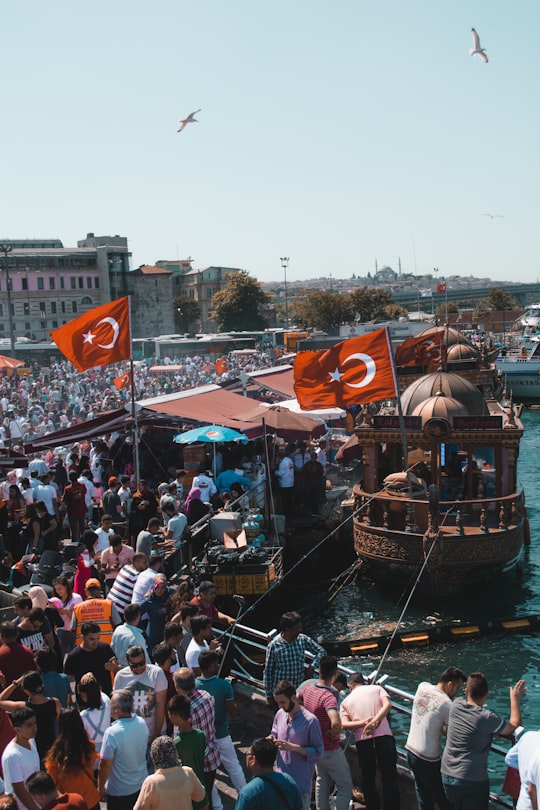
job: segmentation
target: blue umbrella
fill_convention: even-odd
[[[205,442],[212,442],[212,443],[236,441],[244,444],[248,442],[248,438],[243,434],[230,428],[216,425],[211,425],[193,429],[177,435],[173,437],[173,441],[177,443],[188,444],[200,441]]]
[[[210,442],[212,443],[236,441],[245,444],[248,442],[248,438],[243,434],[230,428],[216,425],[211,425],[193,429],[176,435],[172,438],[175,443],[190,444],[196,442]],[[214,476],[216,472],[215,467],[216,467],[215,446],[214,448]]]

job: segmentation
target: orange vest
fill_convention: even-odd
[[[81,628],[83,623],[88,622],[93,622],[99,625],[100,629],[100,641],[111,645],[112,635],[114,629],[111,618],[112,614],[112,603],[108,600],[101,598],[92,598],[78,604],[72,609],[77,621],[75,633],[75,640],[77,645],[82,644],[82,635]]]

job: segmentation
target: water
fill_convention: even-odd
[[[509,718],[509,687],[522,677],[526,680],[528,688],[522,707],[523,726],[528,729],[540,729],[540,634],[480,638],[467,642],[392,653],[385,660],[381,672],[389,675],[389,683],[413,693],[420,680],[436,682],[440,672],[450,665],[457,666],[466,672],[480,670],[486,674],[490,687],[489,708]],[[445,624],[458,620],[475,623],[487,618],[510,618],[516,615],[540,613],[540,500],[537,493],[540,468],[540,410],[524,411],[522,419],[526,432],[521,442],[518,469],[519,479],[525,490],[531,530],[531,546],[525,550],[518,574],[511,573],[485,589],[449,602],[412,604],[407,611],[401,630],[412,629],[424,625],[426,617],[438,613]],[[317,619],[309,629],[314,637],[356,637],[388,632],[388,625],[396,622],[402,612],[410,587],[404,583],[403,597],[391,599],[384,595],[374,583],[364,577],[341,593],[323,617]],[[379,666],[380,655],[349,661],[349,665],[368,673]],[[493,787],[498,785],[505,766],[498,758],[491,757]],[[394,723],[398,744],[403,745],[408,723],[395,716]]]

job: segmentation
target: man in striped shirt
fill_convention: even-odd
[[[113,585],[106,598],[114,604],[120,614],[123,616],[126,606],[132,603],[132,595],[138,577],[141,572],[148,568],[148,559],[147,555],[141,552],[134,553],[131,563],[123,566],[118,573]]]

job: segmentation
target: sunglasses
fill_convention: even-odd
[[[129,668],[133,670],[134,669],[138,669],[143,667],[147,664],[144,658],[143,660],[134,662],[128,662]]]

